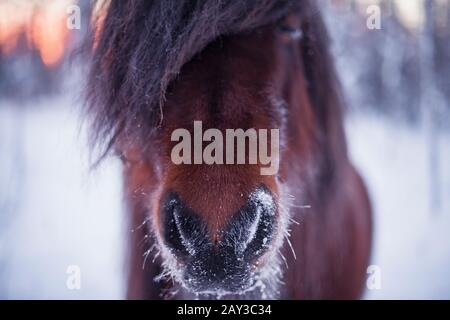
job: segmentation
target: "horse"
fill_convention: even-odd
[[[330,51],[326,27],[314,0],[270,0],[250,1],[228,0],[125,0],[106,2],[96,11],[88,54],[90,62],[87,84],[86,112],[90,120],[92,142],[104,151],[99,160],[114,152],[123,162],[124,200],[127,210],[127,299],[358,299],[363,295],[371,248],[372,227],[370,200],[363,180],[349,159],[343,125],[344,101]],[[179,127],[192,134],[195,121],[201,121],[204,129],[214,129],[223,133],[230,128],[279,130],[278,171],[270,176],[261,174],[262,162],[234,164],[174,163],[171,155],[176,143],[171,135]]]

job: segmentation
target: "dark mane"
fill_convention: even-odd
[[[304,51],[309,61],[305,61],[305,68],[314,102],[321,111],[321,118],[325,117],[324,110],[331,99],[336,105],[333,74],[326,48],[326,35],[315,5],[310,0],[267,0],[253,1],[231,0],[227,1],[207,0],[161,0],[157,1],[139,0],[107,1],[100,12],[94,28],[98,31],[96,39],[92,40],[89,52],[91,63],[87,87],[87,105],[93,121],[94,142],[106,143],[106,152],[122,134],[133,138],[146,137],[164,120],[162,106],[168,86],[178,75],[182,66],[214,40],[221,36],[245,32],[275,22],[292,10],[298,10],[305,19],[306,41],[308,46]]]

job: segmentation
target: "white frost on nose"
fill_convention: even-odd
[[[176,225],[182,241],[182,243],[185,247],[189,254],[189,255],[193,256],[196,254],[196,250],[194,245],[189,241],[187,236],[182,226],[182,222],[180,220],[180,215],[178,211],[178,209],[174,209],[173,216],[175,220]]]
[[[252,223],[247,231],[248,232],[248,236],[243,246],[243,248],[246,248],[250,242],[254,239],[256,233],[260,222],[261,212],[261,208],[258,204],[256,211],[256,217]]]
[[[269,212],[270,215],[274,215],[275,213],[274,207],[274,203],[273,199],[271,195],[265,191],[261,189],[258,189],[250,195],[250,201],[254,202],[254,203],[258,204],[258,209],[261,210],[261,207],[266,207]]]
[[[258,189],[251,194],[249,198],[251,203],[252,201],[256,206],[256,216],[254,220],[249,227],[248,230],[244,230],[247,234],[245,242],[242,246],[243,250],[247,247],[249,243],[253,240],[260,225],[261,214],[263,213],[263,209],[267,210],[269,215],[273,216],[275,213],[274,202],[272,196],[262,189]]]

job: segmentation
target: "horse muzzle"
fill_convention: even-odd
[[[178,266],[183,270],[177,270],[181,277],[181,281],[184,287],[196,293],[238,293],[243,292],[252,286],[256,280],[258,272],[258,261],[270,248],[275,233],[277,222],[277,205],[270,191],[266,187],[262,186],[251,193],[246,203],[231,218],[221,230],[217,231],[218,236],[212,236],[207,224],[198,213],[189,208],[175,192],[168,192],[161,207],[162,234],[164,244],[179,263]]]

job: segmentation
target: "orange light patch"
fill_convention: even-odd
[[[30,48],[36,48],[39,52],[42,60],[45,65],[49,67],[56,65],[62,60],[65,52],[67,42],[69,38],[69,31],[66,25],[68,15],[66,11],[68,6],[73,2],[69,0],[53,1],[17,1],[11,0],[0,3],[0,43],[3,53],[10,54],[17,48],[18,40],[21,34],[25,33]]]

